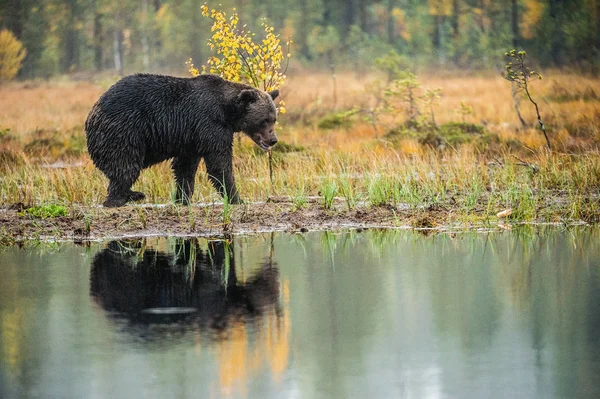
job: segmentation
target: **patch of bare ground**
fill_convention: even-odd
[[[73,206],[68,216],[41,219],[23,215],[18,206],[0,209],[0,235],[4,244],[33,239],[48,240],[66,240],[85,241],[145,236],[215,236],[273,231],[304,232],[314,230],[353,228],[398,227],[427,229],[442,226],[447,219],[448,211],[443,209],[413,210],[396,208],[389,206],[380,207],[368,206],[349,209],[341,199],[336,200],[332,209],[325,210],[321,201],[311,200],[298,210],[288,198],[273,198],[266,202],[258,202],[232,206],[229,212],[220,204],[198,204],[190,206],[162,205],[129,205],[118,209],[98,207]]]
[[[353,207],[343,198],[336,197],[330,207],[326,209],[323,197],[314,196],[306,197],[301,204],[286,196],[271,196],[265,201],[224,206],[222,202],[206,203],[197,203],[187,206],[168,204],[132,204],[119,208],[105,208],[101,206],[72,205],[65,216],[43,218],[35,217],[24,211],[28,206],[20,202],[0,209],[0,246],[31,240],[88,242],[96,240],[151,236],[225,236],[235,234],[249,234],[275,231],[298,232],[325,230],[380,228],[398,228],[413,229],[423,233],[510,229],[516,224],[552,224],[566,226],[599,222],[600,197],[593,195],[575,204],[568,195],[556,193],[532,204],[520,204],[516,209],[491,207],[485,195],[466,209],[463,200],[458,201],[452,197],[446,201],[433,204],[410,205],[405,203],[377,206],[358,201]]]

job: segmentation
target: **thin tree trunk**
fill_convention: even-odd
[[[354,23],[356,16],[356,0],[351,0],[346,2],[342,16],[342,36],[344,39],[344,43],[350,31],[351,27]]]
[[[520,112],[519,105],[516,88],[514,82],[511,82],[511,90],[514,106],[522,127],[526,129],[526,123],[523,118]]]
[[[358,7],[359,7],[358,11],[359,15],[359,25],[362,31],[368,33],[368,5],[369,1],[365,0],[362,1],[360,0],[358,2]]]
[[[100,12],[98,10],[98,0],[94,0],[94,24],[93,37],[94,59],[94,66],[97,71],[101,71],[103,64],[103,48],[102,44],[103,40],[102,35],[102,21]]]
[[[119,28],[115,28],[114,32],[113,49],[113,55],[115,67],[116,71],[119,76],[123,76],[124,72],[124,62],[123,35],[123,31]]]
[[[203,18],[200,12],[201,1],[197,1],[197,6],[193,7],[191,13],[190,17],[191,21],[191,31],[189,36],[191,53],[191,57],[195,60],[200,60],[204,58],[204,54],[205,44],[202,40],[198,40],[199,37],[202,37],[201,29],[202,23]]]
[[[513,48],[516,49],[519,47],[520,36],[519,27],[518,3],[518,0],[511,0],[512,4],[511,14],[512,24],[512,34],[513,36],[512,40]]]
[[[453,0],[452,5],[452,31],[454,38],[457,38],[459,34],[459,21],[460,13],[459,0]]]
[[[154,50],[157,55],[162,53],[162,46],[161,35],[157,34],[151,35],[152,39],[153,37],[153,46]],[[154,12],[155,13],[157,13],[160,9],[162,5],[162,0],[153,0]],[[155,57],[154,63],[157,64],[157,57]]]
[[[148,0],[142,0],[142,21],[141,32],[142,36],[141,40],[142,44],[143,65],[145,71],[150,71],[150,50],[148,38]]]
[[[552,150],[551,144],[544,124],[541,118],[541,116],[539,110],[538,105],[532,98],[527,88],[527,86],[525,86],[525,92],[531,102],[534,104],[538,121],[539,124],[545,138],[547,145],[548,150]]]
[[[387,0],[387,30],[388,42],[393,45],[395,38],[395,33],[394,24],[395,26],[394,20],[393,11],[395,3],[395,0]]]
[[[600,0],[595,0],[594,8],[593,12],[595,17],[594,19],[595,29],[595,39],[596,49],[600,49]],[[600,73],[600,61],[596,59],[592,64],[592,72],[595,77]]]
[[[486,18],[484,17],[488,16],[488,11],[486,7],[486,4],[484,0],[480,0],[480,5],[482,12],[479,19],[480,23],[480,27],[481,31],[484,36],[487,35],[489,30],[487,25],[486,24]],[[485,50],[482,55],[482,57],[484,65],[488,65],[489,60],[489,56]]]
[[[563,40],[564,36],[561,24],[563,11],[562,8],[561,0],[549,0],[548,4],[551,21],[551,38],[549,44],[553,62],[557,66],[561,66],[563,62],[564,45]]]
[[[2,27],[7,28],[14,34],[17,39],[23,40],[24,23],[26,19],[28,11],[28,6],[32,6],[28,2],[20,0],[8,0],[6,5],[3,8],[7,14],[2,17]]]
[[[72,0],[68,2],[69,11],[68,22],[64,37],[64,52],[62,66],[63,72],[68,72],[79,65],[77,31],[76,25],[78,21],[78,13],[76,1]]]
[[[333,10],[332,10],[334,6],[332,3],[333,0],[323,0],[323,22],[324,26],[333,25]]]
[[[482,12],[478,19],[481,31],[485,33],[487,29],[486,30],[485,21],[486,9],[484,0],[480,0],[479,3],[479,8],[480,8]]]
[[[310,53],[308,45],[309,27],[309,15],[308,0],[301,0],[300,5],[301,15],[299,20],[300,26],[298,27],[299,39],[300,51],[303,57],[310,60]],[[287,41],[289,38],[283,38]]]
[[[439,15],[433,15],[434,21],[434,23],[432,35],[432,42],[433,48],[437,51],[439,51],[440,45],[440,30]]]
[[[440,65],[444,65],[446,61],[444,43],[445,43],[444,30],[443,24],[444,20],[444,16],[440,15],[437,18],[438,31],[439,37],[439,48],[438,46],[439,61]]]
[[[333,109],[336,109],[337,105],[337,77],[335,65],[333,61],[333,57],[330,51],[329,55],[330,63],[330,67],[332,78],[333,87],[332,85],[333,95]]]

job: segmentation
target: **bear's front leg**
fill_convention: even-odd
[[[177,189],[175,201],[188,206],[194,191],[195,176],[199,162],[199,158],[189,158],[179,157],[173,159],[172,166],[175,176]]]
[[[227,194],[230,203],[234,204],[238,204],[242,202],[239,197],[235,184],[232,169],[232,154],[212,154],[204,157],[204,159],[209,179],[217,191],[223,196]]]

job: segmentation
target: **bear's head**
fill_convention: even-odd
[[[238,103],[244,111],[242,112],[243,116],[240,124],[241,130],[246,134],[263,150],[267,150],[277,143],[277,139],[274,128],[277,117],[277,110],[273,100],[279,95],[279,91],[275,90],[269,93],[255,89],[244,89],[239,94],[237,98]]]

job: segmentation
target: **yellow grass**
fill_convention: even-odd
[[[77,128],[83,131],[83,125],[85,118],[91,107],[103,91],[101,87],[88,83],[77,83],[57,84],[37,83],[15,84],[0,88],[0,127],[5,128],[10,128],[16,137],[23,139],[39,130],[68,131]]]
[[[550,156],[544,150],[545,141],[538,129],[533,107],[522,98],[520,110],[531,127],[521,130],[513,105],[509,83],[498,76],[447,76],[423,75],[418,78],[424,88],[442,88],[442,98],[434,110],[437,124],[462,120],[457,111],[462,100],[473,107],[473,114],[466,117],[467,122],[484,124],[489,132],[500,139],[500,143],[490,151],[471,145],[439,151],[422,145],[416,136],[392,140],[383,134],[403,122],[403,115],[383,115],[378,122],[378,133],[374,130],[365,113],[358,113],[350,127],[325,130],[317,128],[318,120],[324,115],[357,107],[365,110],[373,105],[373,98],[365,92],[376,76],[358,78],[349,72],[337,75],[337,104],[333,103],[333,84],[331,75],[314,73],[291,76],[282,93],[289,113],[281,116],[278,137],[285,143],[306,147],[304,151],[283,154],[275,153],[275,173],[273,185],[269,182],[269,169],[266,155],[256,151],[249,139],[243,138],[241,148],[236,142],[234,163],[239,189],[245,199],[263,200],[272,195],[317,195],[325,179],[351,179],[359,199],[369,202],[378,190],[389,184],[397,193],[386,193],[388,203],[395,196],[405,202],[442,203],[454,195],[472,195],[479,206],[493,196],[494,208],[516,206],[526,201],[519,196],[527,187],[535,190],[538,212],[546,193],[568,190],[573,197],[581,198],[600,189],[600,162],[596,148],[600,140],[600,100],[568,100],[580,93],[592,91],[600,95],[600,80],[552,71],[541,81],[533,82],[532,93],[538,101],[556,151]],[[105,197],[107,181],[94,167],[85,151],[83,125],[88,111],[107,86],[82,82],[39,83],[28,82],[0,87],[0,129],[11,128],[9,135],[0,140],[0,204],[18,203],[35,204],[50,202],[100,204]],[[146,192],[148,202],[169,202],[174,187],[169,165],[165,163],[144,171],[134,188]],[[193,201],[220,201],[200,168],[197,188]],[[523,160],[539,167],[538,173],[531,174],[527,166],[518,165]],[[560,93],[567,101],[549,101],[548,97]],[[470,202],[465,196],[461,201],[464,211],[469,212]],[[56,168],[56,160],[76,166]],[[525,146],[517,148],[510,141],[518,141]],[[566,154],[574,151],[581,155],[573,156]]]
[[[26,82],[0,87],[0,128],[9,128],[18,141],[25,142],[40,131],[63,133],[73,131],[83,134],[83,124],[88,111],[106,87],[85,82],[68,82],[50,83]],[[439,77],[426,75],[418,78],[424,88],[442,88],[442,97],[435,109],[437,123],[462,120],[457,111],[462,100],[473,107],[473,115],[465,117],[468,122],[489,124],[500,134],[529,141],[532,145],[543,144],[532,137],[525,138],[522,132],[516,131],[519,126],[511,96],[509,83],[499,76],[475,76]],[[566,126],[586,125],[590,128],[600,129],[600,101],[544,102],[544,96],[561,90],[576,94],[592,88],[600,97],[600,80],[557,72],[548,74],[544,80],[533,82],[532,92],[539,102],[543,118],[549,127],[559,131]],[[331,75],[322,73],[299,74],[290,77],[281,94],[291,113],[327,112],[333,109],[333,85]],[[358,142],[372,139],[375,135],[368,122],[360,123],[350,130],[340,129],[324,133],[313,126],[304,126],[300,129],[293,129],[286,124],[286,116],[282,115],[282,133],[289,142],[301,144],[334,147],[356,146]],[[377,76],[371,75],[359,79],[352,73],[338,73],[337,78],[337,109],[349,109],[355,107],[366,107],[374,101],[364,90]],[[537,136],[535,112],[532,106],[522,98],[521,112],[532,128],[531,136]],[[566,141],[567,137],[561,131],[559,141]],[[394,122],[402,123],[402,114]],[[388,120],[385,127],[389,127],[394,123]]]

